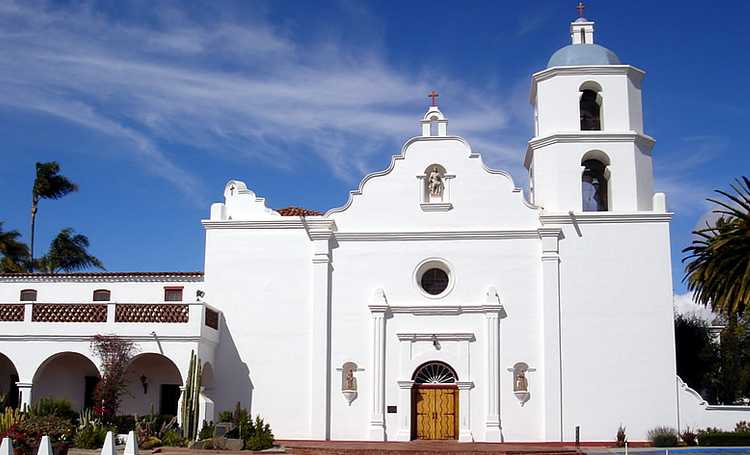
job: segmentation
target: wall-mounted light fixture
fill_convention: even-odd
[[[141,383],[143,388],[143,393],[146,394],[148,393],[148,379],[145,375],[141,375],[140,380]]]

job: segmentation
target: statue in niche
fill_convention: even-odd
[[[353,371],[352,369],[348,369],[345,374],[344,383],[344,390],[357,390],[357,381],[355,377],[354,376]]]
[[[528,381],[525,375],[525,370],[521,369],[517,371],[515,380],[514,385],[514,392],[523,391],[528,391]]]
[[[357,370],[357,365],[352,362],[347,362],[343,365],[342,372],[342,391],[357,391],[357,380],[353,373]]]
[[[428,190],[430,195],[434,197],[440,197],[443,195],[444,187],[443,177],[437,167],[433,167],[433,168],[428,177]]]

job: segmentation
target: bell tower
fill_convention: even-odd
[[[579,4],[579,17],[570,24],[571,43],[553,54],[545,69],[533,74],[530,98],[535,118],[535,136],[529,141],[524,163],[529,172],[532,202],[549,213],[665,211],[663,195],[654,196],[651,150],[655,141],[644,133],[641,91],[644,71],[621,62],[613,51],[594,43],[594,22],[583,17],[583,5]]]

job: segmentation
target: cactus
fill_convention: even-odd
[[[6,407],[4,412],[0,416],[0,434],[6,433],[12,426],[21,422],[25,419],[25,414],[20,411],[21,410],[10,408],[12,407]]]
[[[198,434],[199,400],[201,385],[201,376],[202,370],[200,358],[196,356],[194,351],[191,351],[191,355],[188,373],[182,398],[181,409],[181,422],[182,436],[189,441],[195,440]]]

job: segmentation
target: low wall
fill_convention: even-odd
[[[750,421],[750,406],[722,405],[711,405],[677,376],[678,418],[679,431],[683,431],[688,427],[692,430],[704,429],[708,427],[718,428],[724,430],[733,431],[737,422],[742,421]]]

